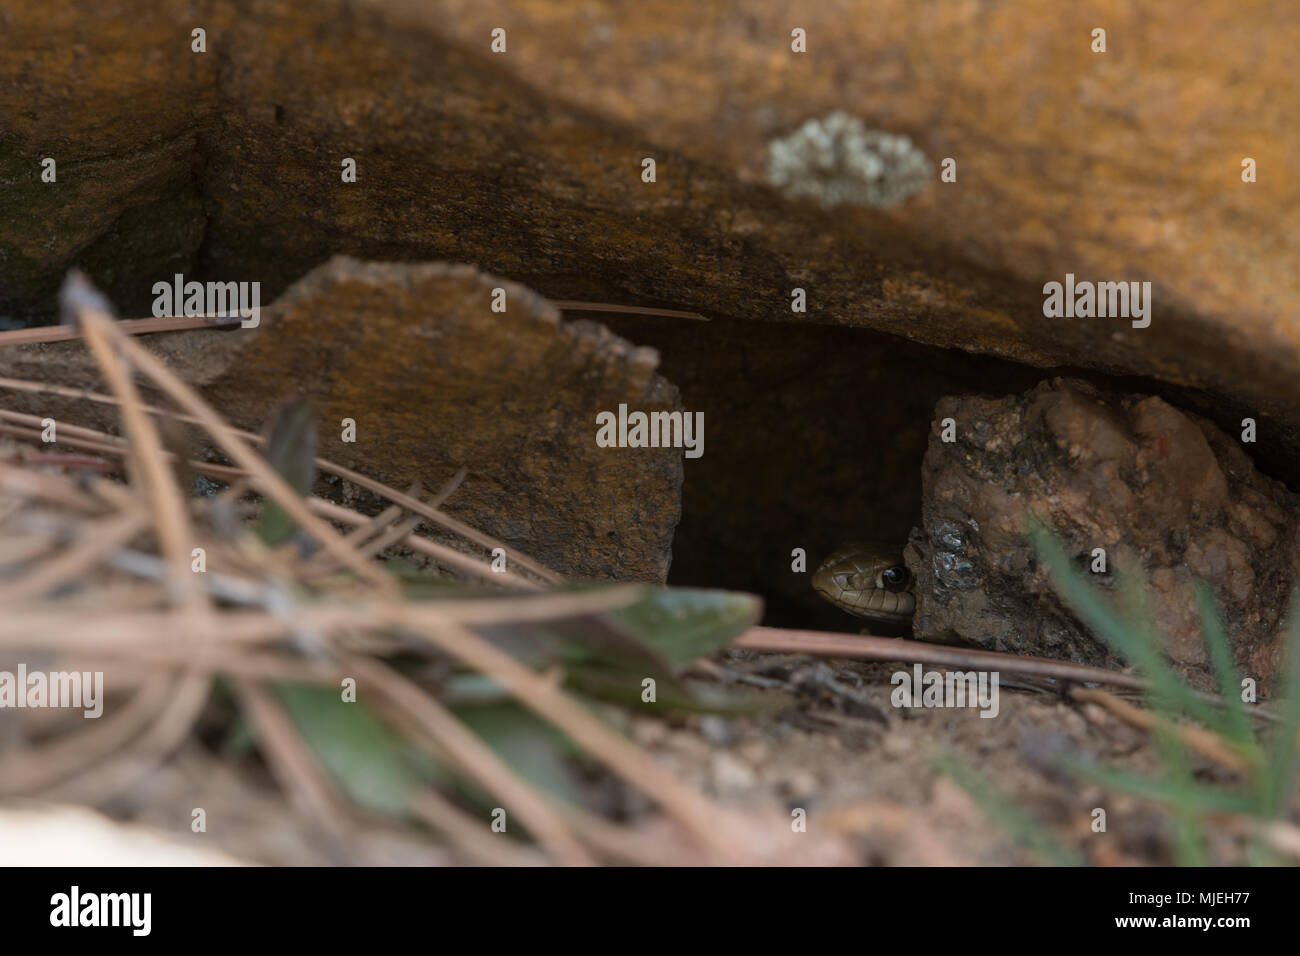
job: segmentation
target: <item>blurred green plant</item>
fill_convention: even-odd
[[[1080,852],[1065,847],[1017,801],[1010,799],[990,781],[951,751],[945,751],[936,758],[934,766],[966,791],[985,815],[1034,858],[1055,866],[1082,866],[1085,861]]]
[[[312,404],[304,399],[294,399],[283,403],[275,409],[268,422],[266,453],[267,461],[290,486],[302,496],[309,494],[315,477],[315,459],[317,443],[316,415]],[[291,539],[297,530],[297,524],[275,501],[268,497],[264,501],[257,529],[258,536],[270,547],[275,547]]]
[[[1279,710],[1271,734],[1257,731],[1244,698],[1242,680],[1236,670],[1225,627],[1210,587],[1198,581],[1196,595],[1201,626],[1220,699],[1208,699],[1178,675],[1164,654],[1145,597],[1146,582],[1138,574],[1118,574],[1120,611],[1091,583],[1046,528],[1035,522],[1028,531],[1039,560],[1048,570],[1054,587],[1083,623],[1137,669],[1150,685],[1146,700],[1158,718],[1155,735],[1164,770],[1163,776],[1148,776],[1065,755],[1060,758],[1062,768],[1106,786],[1124,790],[1168,806],[1174,822],[1174,857],[1181,866],[1204,865],[1208,860],[1207,816],[1217,814],[1241,815],[1260,825],[1286,819],[1295,785],[1298,734],[1300,730],[1300,601],[1292,600],[1281,681],[1275,687]],[[1039,821],[952,753],[940,756],[936,766],[966,790],[989,818],[1003,828],[1013,840],[1039,859],[1058,866],[1083,862],[1079,854],[1060,845]],[[1196,778],[1190,753],[1174,728],[1193,721],[1218,736],[1229,750],[1239,756],[1245,769],[1240,784],[1215,785]],[[1264,826],[1255,826],[1247,850],[1248,863],[1273,865],[1283,861],[1260,837]]]
[[[1109,787],[1125,790],[1168,806],[1175,825],[1175,860],[1182,865],[1203,865],[1208,860],[1206,818],[1210,814],[1239,814],[1258,824],[1285,819],[1294,789],[1300,710],[1300,606],[1293,598],[1281,681],[1275,687],[1279,716],[1270,734],[1257,732],[1243,697],[1243,683],[1235,668],[1225,627],[1209,586],[1198,582],[1196,594],[1202,631],[1219,691],[1219,701],[1208,699],[1183,680],[1165,657],[1145,597],[1146,583],[1140,574],[1118,574],[1120,612],[1080,572],[1048,530],[1037,523],[1028,532],[1039,559],[1049,571],[1054,587],[1079,618],[1151,683],[1147,701],[1159,719],[1155,736],[1165,771],[1160,777],[1138,774],[1067,756],[1061,758],[1065,769]],[[1173,729],[1185,722],[1196,722],[1219,737],[1227,748],[1240,757],[1245,769],[1240,783],[1216,785],[1197,778],[1189,751]],[[1059,850],[1051,847],[1022,810],[1009,810],[1003,797],[992,798],[988,784],[950,762],[946,766],[983,806],[995,807],[990,816],[1001,821],[1018,841],[1048,860],[1060,861]],[[1273,864],[1281,860],[1255,835],[1248,848],[1249,862]]]
[[[761,705],[756,698],[686,684],[679,673],[696,659],[722,648],[759,619],[762,603],[750,594],[647,587],[643,599],[618,610],[563,619],[478,628],[482,635],[534,668],[560,666],[568,689],[589,703],[601,700],[638,707],[661,716],[674,711],[751,712]],[[275,681],[272,688],[337,785],[359,806],[392,817],[409,817],[409,800],[416,787],[430,784],[445,789],[453,785],[469,802],[491,806],[488,796],[423,755],[368,707],[363,698],[345,704],[338,689]],[[488,677],[459,669],[440,683],[435,695],[526,781],[566,801],[576,801],[581,791],[580,750],[561,733],[518,702]],[[648,704],[642,697],[646,677],[655,680],[656,700]],[[464,595],[449,588],[440,594],[464,600]]]
[[[478,634],[532,668],[559,670],[567,690],[588,703],[611,702],[663,715],[672,712],[748,713],[771,705],[760,697],[683,681],[681,673],[695,661],[725,646],[761,619],[762,601],[752,595],[713,590],[644,587],[642,598],[617,610],[578,614],[568,618],[477,627]],[[363,696],[345,703],[338,689],[273,680],[272,689],[328,773],[355,804],[378,814],[401,818],[411,817],[411,797],[420,786],[456,789],[470,802],[492,806],[486,794],[436,763],[368,706]],[[426,687],[529,783],[571,803],[580,795],[579,748],[488,677],[459,667]],[[281,404],[268,423],[267,461],[300,495],[309,493],[315,473],[316,419],[310,403],[298,399]],[[502,596],[498,590],[458,583],[397,560],[385,563],[409,600],[432,604],[445,599],[494,601]],[[269,499],[264,504],[256,533],[270,547],[292,539],[297,527],[291,518]],[[412,646],[411,651],[387,662],[412,677],[427,659],[427,646]],[[253,739],[251,725],[240,721],[226,743],[232,749]],[[574,593],[600,591],[602,585],[580,584],[557,589]],[[647,700],[647,680],[653,680],[653,700]]]

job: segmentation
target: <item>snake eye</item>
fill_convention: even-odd
[[[890,592],[903,592],[908,586],[911,579],[910,573],[904,565],[895,565],[882,572],[881,579],[883,587]]]

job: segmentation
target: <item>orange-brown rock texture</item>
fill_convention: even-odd
[[[1228,638],[1244,674],[1269,682],[1278,668],[1287,603],[1299,577],[1297,495],[1257,472],[1239,443],[1208,422],[1183,413],[1156,397],[1104,393],[1078,381],[1046,381],[1022,396],[995,400],[975,395],[942,399],[923,468],[923,521],[908,545],[907,560],[917,579],[916,635],[929,640],[959,640],[989,649],[1110,664],[1118,658],[1071,615],[1025,534],[1031,520],[1048,527],[1101,591],[1115,591],[1118,574],[1139,577],[1165,649],[1177,666],[1213,686],[1195,593],[1197,581],[1208,583],[1228,624]],[[951,419],[951,441],[943,441],[944,419]]]
[[[1294,435],[1300,408],[1293,382],[1300,367],[1294,228],[1298,199],[1295,72],[1282,54],[1300,41],[1300,11],[1284,6],[1242,9],[1227,0],[1186,5],[852,2],[794,4],[757,0],[740,10],[681,1],[652,4],[550,0],[444,0],[440,3],[165,1],[132,14],[68,3],[7,6],[1,13],[8,51],[1,70],[0,296],[10,311],[47,309],[64,267],[78,261],[130,312],[144,309],[150,282],[182,266],[207,276],[263,280],[276,292],[336,251],[371,258],[469,260],[554,298],[591,298],[686,308],[714,316],[852,324],[1041,365],[1066,364],[1133,373],[1236,395]],[[764,183],[769,141],[838,108],[879,129],[908,134],[932,162],[956,158],[958,175],[889,210],[825,209],[784,198]],[[1156,300],[1151,328],[1137,331],[1118,321],[1045,319],[1040,286],[1069,271],[1083,278],[1152,281]],[[59,160],[58,184],[39,182],[40,159]],[[808,289],[808,313],[790,314],[790,289]],[[342,158],[358,160],[358,183],[340,182]],[[790,30],[807,30],[808,53],[791,53]],[[490,29],[507,30],[507,53],[490,52]],[[207,29],[207,54],[191,53],[192,28]],[[657,158],[657,183],[641,182],[642,157]],[[1241,182],[1241,158],[1257,160],[1258,182]],[[1107,29],[1107,52],[1091,52],[1093,28]]]
[[[468,266],[369,264],[339,257],[308,274],[261,314],[259,327],[153,337],[154,348],[231,421],[257,430],[277,401],[293,394],[310,399],[319,416],[319,454],[403,490],[416,480],[434,490],[463,466],[469,473],[445,510],[563,574],[583,578],[662,582],[667,574],[674,528],[679,518],[683,455],[679,448],[598,448],[596,416],[626,403],[633,411],[670,411],[678,406],[678,390],[656,373],[656,352],[633,346],[596,323],[563,320],[550,304],[521,286],[478,273]],[[4,375],[49,379],[102,389],[93,361],[78,341],[11,348],[0,355]],[[116,409],[44,396],[18,395],[9,407],[109,428]],[[504,313],[489,308],[498,287],[505,292]],[[343,441],[345,418],[355,423],[355,441]]]

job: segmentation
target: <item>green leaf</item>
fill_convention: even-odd
[[[1287,640],[1278,725],[1272,734],[1269,764],[1269,813],[1281,817],[1286,813],[1296,767],[1297,733],[1300,728],[1300,600],[1293,596],[1288,625]]]
[[[1196,787],[1190,790],[1175,781],[1158,779],[1135,773],[1108,768],[1085,761],[1063,758],[1062,763],[1070,771],[1089,778],[1102,785],[1125,790],[1156,801],[1209,813],[1238,813],[1258,815],[1258,807],[1249,795],[1214,788]]]
[[[729,644],[761,618],[762,600],[747,594],[715,590],[656,588],[647,586],[641,599],[618,610],[581,614],[562,619],[475,626],[476,633],[535,670],[555,666],[563,669],[569,686],[583,694],[627,705],[642,707],[642,680],[652,677],[656,683],[656,704],[671,711],[751,713],[779,705],[772,698],[688,683],[679,674],[691,663]],[[489,601],[501,598],[499,592],[464,587],[441,592],[438,597]],[[492,688],[458,681],[450,689],[462,699],[473,696],[480,701],[494,696]],[[570,593],[597,593],[608,585],[577,584],[558,589]]]
[[[343,702],[339,690],[329,687],[273,681],[272,688],[321,762],[342,791],[359,806],[392,817],[407,817],[410,796],[415,786],[433,779],[433,764],[382,721],[362,702]]]
[[[1174,794],[1171,809],[1175,822],[1175,854],[1179,866],[1203,866],[1207,863],[1206,836],[1198,815],[1194,811],[1198,792],[1184,745],[1169,728],[1169,724],[1161,722],[1155,730],[1157,744],[1168,773],[1168,783]],[[1171,721],[1174,714],[1166,712],[1162,716]]]
[[[269,464],[300,496],[305,496],[310,492],[315,476],[316,434],[316,417],[312,405],[307,400],[294,400],[281,405],[272,416],[266,448],[266,457]],[[274,547],[290,539],[297,529],[296,524],[280,506],[268,498],[264,502],[257,530],[260,538],[269,546]]]
[[[681,668],[726,646],[761,619],[763,606],[760,598],[749,594],[719,590],[670,588],[654,590],[638,603],[610,612],[609,616],[633,637],[662,656],[675,668]]]
[[[768,699],[690,684],[679,679],[680,672],[697,659],[717,651],[758,621],[761,614],[761,599],[745,594],[711,590],[647,588],[644,599],[617,610],[550,621],[487,626],[477,629],[482,636],[534,668],[561,665],[571,687],[587,695],[626,705],[642,706],[642,681],[651,677],[656,683],[656,705],[670,710],[751,713],[774,704]],[[566,590],[592,591],[591,585]]]
[[[642,672],[648,667],[678,672],[699,658],[715,653],[759,621],[762,611],[762,599],[749,594],[716,590],[647,587],[643,599],[615,610],[539,622],[489,626],[479,629],[483,635],[533,666],[595,662]],[[585,584],[560,589],[573,593],[591,593],[605,586]],[[488,601],[497,595],[463,591],[447,597],[481,596]]]
[[[1224,734],[1237,742],[1247,751],[1254,751],[1256,742],[1254,732],[1241,697],[1240,679],[1235,669],[1229,644],[1211,589],[1202,580],[1196,583],[1196,594],[1202,629],[1228,717],[1221,729]]]
[[[688,683],[678,679],[669,672],[651,673],[636,673],[593,665],[580,665],[567,671],[566,685],[584,695],[652,713],[658,709],[690,713],[751,714],[779,709],[788,702],[778,696],[739,692],[707,684]],[[655,701],[642,701],[643,681],[647,676],[655,679]]]
[[[1035,524],[1028,533],[1041,559],[1049,567],[1056,588],[1085,624],[1139,670],[1152,684],[1156,695],[1175,703],[1209,727],[1218,721],[1214,710],[1180,679],[1164,656],[1154,635],[1144,624],[1127,625],[1073,568],[1068,556],[1041,524]],[[1121,594],[1134,611],[1143,605],[1142,586],[1137,577],[1129,575],[1121,581]]]
[[[1163,718],[1154,735],[1167,773],[1161,780],[1072,761],[1064,761],[1073,770],[1100,782],[1169,804],[1177,830],[1175,851],[1181,864],[1200,865],[1206,861],[1206,837],[1198,813],[1213,812],[1259,813],[1269,799],[1260,772],[1261,750],[1239,696],[1239,688],[1226,635],[1209,588],[1199,584],[1197,596],[1203,631],[1214,670],[1224,697],[1224,711],[1211,706],[1178,676],[1160,648],[1140,576],[1130,574],[1121,578],[1120,598],[1128,620],[1123,619],[1072,566],[1064,551],[1041,524],[1033,523],[1029,534],[1042,561],[1047,565],[1058,591],[1084,622],[1151,681],[1152,689],[1147,696],[1152,708]],[[1190,760],[1182,741],[1168,730],[1185,713],[1221,735],[1251,763],[1254,795],[1199,787],[1193,778]]]
[[[530,783],[570,803],[580,805],[582,798],[579,779],[567,758],[576,752],[566,736],[513,700],[498,703],[457,708],[456,715],[479,736],[516,772]],[[481,802],[488,800],[484,794],[475,794]]]

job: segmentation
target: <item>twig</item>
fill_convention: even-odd
[[[344,536],[345,540],[354,547],[358,547],[371,536],[380,532],[404,513],[402,507],[395,505],[391,505],[364,523],[358,525]]]
[[[811,631],[780,629],[756,626],[735,640],[730,646],[745,649],[884,661],[930,663],[957,668],[970,668],[1040,676],[1070,681],[1104,683],[1140,690],[1148,688],[1148,682],[1142,678],[1105,669],[1044,658],[1015,655],[1001,652],[963,649],[902,639]]]
[[[439,490],[429,502],[430,506],[436,509],[441,507],[460,486],[468,475],[468,469],[462,466]]]
[[[526,555],[443,512],[362,474],[337,464],[318,458],[315,463],[322,469],[400,505],[490,550],[500,548],[511,561],[529,570],[549,583],[556,584],[564,583],[562,577]]]
[[[404,495],[381,482],[319,456],[314,463],[322,471],[343,479],[402,506],[490,550],[500,547],[510,560],[552,584],[563,583],[562,577],[521,552],[437,509],[437,505],[428,505]],[[112,396],[86,390],[21,379],[0,378],[0,387],[30,392],[54,394],[101,404],[118,405]],[[206,426],[206,422],[197,415],[186,414],[157,406],[146,406],[146,412]],[[231,433],[258,445],[266,441],[262,435],[230,427]],[[39,427],[39,418],[0,411],[0,418],[11,416],[25,419]]]
[[[298,606],[292,622],[264,611],[230,611],[222,614],[216,630],[201,635],[201,641],[212,643],[264,643],[287,639],[297,626],[324,634],[391,628],[421,629],[452,622],[479,625],[549,620],[602,612],[634,603],[645,595],[644,586],[619,584],[599,591],[494,597],[490,599],[450,599],[417,603],[403,602],[350,601],[345,604],[319,602]],[[126,611],[107,616],[67,610],[30,610],[15,608],[0,616],[0,646],[43,644],[53,647],[92,649],[112,645],[164,645],[174,641],[187,622],[172,609]]]
[[[12,536],[4,540],[0,540],[0,565],[10,566],[28,563],[48,554],[59,541],[61,536],[53,533],[39,531],[22,536]]]
[[[206,315],[202,316],[166,316],[137,319],[115,320],[114,324],[123,334],[138,335],[162,332],[198,329],[228,329],[240,327],[242,320],[239,316],[225,316]],[[82,334],[81,328],[68,325],[57,325],[11,330],[0,333],[0,348],[7,346],[65,341],[80,338]]]
[[[140,689],[123,708],[92,723],[88,729],[57,738],[46,744],[8,756],[0,764],[0,794],[31,793],[46,788],[59,779],[89,766],[105,755],[123,746],[153,719],[165,703],[170,689],[167,682],[155,681]]]
[[[396,582],[372,562],[360,559],[332,528],[313,514],[293,488],[258,455],[254,453],[232,427],[225,423],[212,407],[156,357],[133,340],[123,337],[118,346],[134,364],[176,402],[196,417],[231,459],[247,470],[263,492],[288,513],[299,526],[361,577],[390,595],[396,593]]]
[[[141,514],[128,512],[86,524],[83,528],[85,540],[78,546],[72,547],[44,561],[24,577],[0,587],[0,604],[9,604],[51,591],[73,578],[88,572],[109,552],[125,544],[138,535],[148,522]]]
[[[432,789],[422,788],[411,794],[411,810],[422,820],[470,858],[480,864],[507,867],[544,866],[547,860],[534,850],[492,832],[479,820],[472,817]]]
[[[98,457],[60,453],[47,453],[31,452],[20,454],[15,460],[21,464],[28,465],[51,465],[69,469],[101,471],[120,471],[120,465]]]
[[[560,311],[586,311],[616,314],[634,314],[680,318],[702,321],[711,321],[707,317],[698,313],[678,310],[632,306],[623,306],[615,304],[578,301],[558,301],[554,300],[550,303]]]
[[[400,543],[429,555],[448,567],[463,571],[493,583],[504,584],[528,591],[540,591],[540,586],[512,571],[494,572],[487,562],[464,554],[448,546],[414,534],[409,534]],[[344,523],[368,524],[369,520],[365,516],[323,499],[313,496],[306,499],[308,506],[316,512]]]
[[[673,827],[676,840],[666,840],[662,834],[647,834],[609,821],[584,809],[569,805],[558,805],[560,810],[571,823],[579,837],[596,850],[610,858],[637,866],[700,866],[709,862],[688,839],[676,821],[661,820],[662,824]]]
[[[72,480],[58,474],[41,474],[0,462],[0,488],[32,498],[36,498],[85,512],[100,512],[104,510],[102,503],[89,496]]]
[[[97,670],[108,664],[115,668],[115,677],[121,678],[120,669],[136,666],[152,678],[160,669],[173,671],[182,664],[197,672],[265,680],[285,681],[337,687],[345,675],[336,664],[273,653],[249,652],[241,649],[138,645],[124,648],[111,647],[97,648],[88,653],[80,650],[63,658],[80,670]]]
[[[1151,732],[1162,729],[1178,738],[1183,744],[1228,769],[1245,774],[1251,769],[1250,763],[1238,752],[1227,745],[1219,735],[1200,727],[1175,724],[1151,712],[1122,700],[1103,690],[1086,688],[1071,688],[1070,698],[1082,703],[1089,702],[1097,704],[1132,726]]]
[[[447,546],[415,534],[409,534],[398,543],[429,555],[451,567],[498,584],[513,586],[523,590],[538,591],[540,586],[508,569],[502,573],[493,571],[489,562],[466,555]],[[376,519],[320,498],[310,496],[305,499],[308,507],[334,520],[364,528],[369,527]],[[59,441],[74,447],[90,448],[111,455],[129,454],[129,447],[124,443],[117,444],[112,436],[82,428],[76,430],[101,436],[96,440],[71,435],[72,426],[64,425],[68,432]],[[188,464],[194,471],[222,478],[243,477],[249,474],[248,470],[191,459]],[[30,472],[14,469],[18,476],[12,482],[24,490],[38,490],[45,476],[33,477]],[[0,425],[0,434],[12,434],[31,439],[39,439],[39,433],[33,430]],[[49,478],[65,482],[68,489],[75,489],[75,485],[60,476],[50,475]],[[34,418],[0,410],[0,417]],[[163,452],[169,461],[175,457],[169,452]],[[358,558],[363,557],[365,552],[353,551]],[[0,472],[0,485],[6,481],[5,476]],[[350,542],[354,540],[351,534],[343,540]]]
[[[172,474],[167,467],[164,447],[154,422],[143,411],[143,404],[134,381],[117,352],[130,342],[115,325],[99,295],[79,272],[73,271],[68,276],[61,294],[62,306],[75,317],[84,334],[88,346],[120,404],[124,426],[138,474],[153,510],[154,528],[170,571],[168,586],[196,619],[210,611],[206,595],[197,585],[189,565],[189,550],[194,538],[189,512]]]
[[[243,318],[237,315],[222,315],[211,313],[197,316],[163,316],[144,318],[114,320],[123,334],[138,335],[166,332],[198,330],[231,330],[241,327]],[[73,340],[81,338],[81,329],[68,325],[54,325],[11,330],[0,332],[0,348],[16,345],[49,343]],[[579,301],[551,301],[552,305],[562,311],[586,311],[619,314],[636,314],[693,319],[699,321],[710,321],[699,313],[676,310]]]
[[[895,638],[853,635],[830,632],[794,630],[755,626],[730,644],[735,648],[785,653],[797,653],[891,662],[931,663],[954,668],[980,669],[1039,676],[1067,682],[1108,684],[1130,690],[1150,692],[1150,682],[1136,675],[1046,658],[1018,655],[1001,652],[966,649]],[[1269,721],[1278,721],[1278,715],[1265,706],[1257,705],[1250,711],[1252,717]],[[1224,703],[1218,695],[1199,691],[1189,691],[1207,703],[1221,707]]]
[[[411,537],[420,524],[424,523],[425,519],[420,516],[414,516],[393,526],[364,544],[358,547],[358,551],[368,557],[373,557],[386,549]]]
[[[51,799],[79,799],[94,805],[102,805],[112,800],[140,779],[148,775],[187,739],[206,702],[211,682],[208,675],[183,674],[168,687],[169,700],[157,713],[145,733],[112,756],[111,762],[94,767],[77,777],[48,789],[44,795]]]

